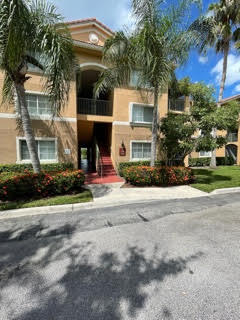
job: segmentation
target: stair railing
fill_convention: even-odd
[[[103,163],[102,159],[98,145],[97,143],[96,146],[96,169],[98,174],[102,179],[103,175]]]

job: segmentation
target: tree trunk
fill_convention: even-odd
[[[220,103],[223,98],[223,94],[226,80],[227,72],[228,54],[229,54],[230,42],[228,41],[225,46],[224,50],[223,65],[222,77],[220,85],[219,95],[218,100],[217,107],[220,107]],[[216,168],[216,148],[212,153],[210,165],[211,168]],[[217,131],[214,127],[213,132],[213,136],[215,139],[217,135]]]
[[[152,129],[152,133],[151,152],[151,166],[153,167],[155,166],[156,156],[157,139],[158,135],[158,104],[159,92],[158,88],[155,88],[154,95],[154,105],[153,116]]]
[[[40,173],[41,169],[40,163],[37,150],[37,147],[34,134],[32,127],[31,121],[28,110],[27,105],[25,93],[25,90],[23,84],[15,83],[16,92],[17,92],[18,101],[20,108],[20,113],[23,129],[26,140],[27,146],[29,151],[30,157],[34,172],[36,173]]]

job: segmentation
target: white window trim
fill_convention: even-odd
[[[136,105],[148,106],[153,108],[154,106],[153,104],[149,104],[136,102],[130,102],[129,105],[129,120],[130,124],[135,125],[148,125],[148,126],[152,125],[152,122],[139,122],[133,121],[133,113],[132,115],[133,109],[133,105],[138,104]]]
[[[38,141],[55,141],[55,159],[51,160],[40,160],[40,163],[58,163],[58,138],[54,137],[53,138],[45,137],[35,137],[35,140]],[[24,137],[16,137],[16,143],[17,159],[16,163],[18,164],[25,163],[31,163],[31,160],[21,160],[21,154],[20,145],[20,141],[25,140],[26,142],[26,138]]]
[[[212,152],[211,151],[209,156],[201,156],[199,151],[199,158],[208,158],[212,156]],[[207,152],[207,151],[206,150],[206,152]]]
[[[31,114],[29,113],[31,119],[42,120],[46,120],[54,118],[52,114],[45,113],[47,114]],[[40,96],[38,95],[47,97],[49,96],[48,94],[44,92],[32,91],[26,91],[26,95],[27,94],[35,96]]]
[[[130,161],[148,161],[152,158],[132,158],[132,144],[135,143],[150,143],[150,145],[152,141],[150,140],[130,140]]]

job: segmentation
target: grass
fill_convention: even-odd
[[[28,208],[46,206],[60,205],[69,204],[82,203],[92,201],[92,194],[90,190],[83,189],[81,193],[69,195],[64,195],[47,198],[36,200],[30,200],[11,202],[4,203],[0,203],[0,211],[7,210],[24,208]]]
[[[236,187],[240,187],[240,167],[238,166],[221,166],[223,167],[219,167],[216,169],[193,169],[196,179],[195,183],[192,184],[192,187],[196,188],[203,191],[208,192],[214,191],[216,189]]]

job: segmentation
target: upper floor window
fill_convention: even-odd
[[[228,132],[227,137],[227,141],[230,142],[237,142],[238,140],[238,132],[237,130],[234,132]]]
[[[26,94],[26,97],[28,109],[30,115],[52,115],[51,104],[50,104],[48,96],[39,94]]]
[[[132,122],[135,123],[142,123],[151,124],[153,120],[153,107],[148,105],[138,104],[133,104],[132,107]]]
[[[185,98],[183,97],[179,97],[181,98],[173,99],[169,99],[169,110],[172,111],[177,111],[184,112],[185,108]]]

